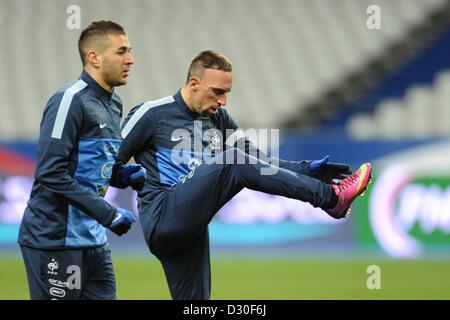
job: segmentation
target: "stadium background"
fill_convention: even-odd
[[[0,299],[28,299],[24,267],[16,241],[18,227],[33,179],[38,131],[44,105],[54,91],[80,74],[81,68],[76,43],[80,30],[76,28],[78,10],[82,29],[92,20],[111,19],[123,25],[132,43],[135,62],[127,86],[116,88],[124,103],[124,114],[140,102],[172,94],[182,85],[190,59],[200,50],[213,49],[225,53],[234,64],[234,86],[227,108],[243,128],[280,128],[280,157],[288,159],[318,159],[330,153],[332,161],[349,163],[355,170],[362,161],[374,163],[374,181],[366,195],[355,203],[351,217],[342,221],[334,221],[318,210],[300,202],[245,190],[223,208],[211,225],[213,299],[450,299],[450,139],[450,0],[184,0],[77,1],[57,0],[0,0],[1,62],[0,92]],[[125,237],[109,236],[117,275],[119,299],[169,299],[168,291],[160,264],[149,253],[142,238],[140,226],[136,225]],[[108,192],[108,201],[135,211],[134,192],[119,192],[112,188]],[[382,289],[367,289],[370,265],[380,266]],[[376,16],[378,11],[382,28],[377,29]]]

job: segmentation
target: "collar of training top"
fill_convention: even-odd
[[[184,112],[190,116],[194,118],[199,118],[201,115],[194,111],[190,109],[186,103],[183,99],[181,94],[181,90],[178,90],[176,94],[173,96],[176,103],[179,108]]]
[[[87,83],[90,86],[101,96],[106,98],[109,100],[110,100],[114,91],[114,88],[113,91],[111,93],[106,90],[99,84],[84,70],[81,75],[80,78],[81,79]]]

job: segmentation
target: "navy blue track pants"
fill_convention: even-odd
[[[103,246],[95,248],[63,249],[59,250],[39,249],[23,246],[21,248],[27,274],[31,300],[116,300],[116,292],[115,279],[109,246],[107,244]]]
[[[213,159],[198,166],[190,177],[166,192],[163,204],[160,208],[160,217],[153,232],[149,246],[151,250],[159,259],[163,266],[173,299],[210,299],[210,265],[208,225],[219,209],[244,188],[260,191],[270,194],[283,196],[311,203],[315,207],[327,208],[331,201],[332,193],[331,186],[311,177],[280,168],[273,167],[268,163],[244,153],[238,149],[231,149],[217,156],[222,157],[221,161]],[[226,159],[245,159],[244,164],[226,164]],[[261,172],[269,170],[274,174],[262,176]]]

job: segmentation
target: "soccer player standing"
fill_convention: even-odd
[[[124,122],[122,133],[123,141],[117,158],[118,164],[127,162],[132,156],[149,171],[143,190],[138,192],[140,220],[145,239],[151,251],[162,263],[171,294],[174,299],[210,299],[210,261],[208,224],[220,208],[245,187],[251,189],[304,201],[321,208],[336,219],[345,217],[353,200],[365,190],[371,177],[371,164],[363,164],[357,172],[352,175],[349,166],[329,163],[327,158],[314,161],[287,161],[272,158],[259,151],[242,133],[235,122],[222,107],[226,105],[228,93],[232,90],[232,66],[229,60],[221,54],[210,51],[200,52],[192,61],[185,84],[175,95],[144,103],[133,108]],[[340,183],[333,183],[334,179],[340,179]]]
[[[80,33],[78,47],[84,69],[79,79],[66,85],[54,94],[47,103],[41,123],[35,179],[20,227],[18,242],[21,247],[27,273],[31,299],[116,299],[115,280],[110,252],[107,242],[105,226],[120,236],[128,231],[135,219],[132,213],[124,209],[113,207],[103,199],[109,185],[123,189],[130,185],[133,189],[142,189],[146,170],[137,164],[125,165],[114,165],[116,154],[121,142],[120,123],[123,104],[113,88],[127,83],[127,77],[134,62],[129,41],[122,27],[113,21],[94,21]]]

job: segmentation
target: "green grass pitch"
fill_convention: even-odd
[[[337,261],[329,260],[277,260],[273,261],[260,259],[249,260],[224,258],[212,261],[212,299],[320,299],[450,299],[450,261],[401,261],[379,260]],[[171,299],[160,263],[153,259],[120,258],[114,259],[117,282],[117,299]],[[2,257],[0,261],[0,299],[29,299],[24,267],[21,258]],[[381,272],[381,289],[368,289],[366,283],[369,276],[366,269],[370,265],[379,265]]]

